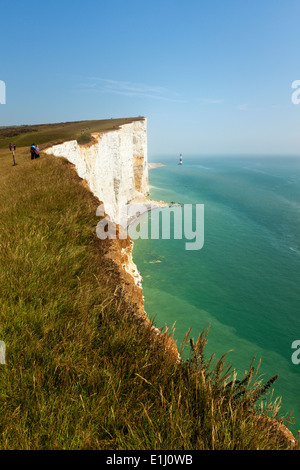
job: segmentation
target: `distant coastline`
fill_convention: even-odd
[[[148,163],[148,168],[149,170],[159,167],[167,166],[166,165],[159,163]]]

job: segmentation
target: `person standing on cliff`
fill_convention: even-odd
[[[38,145],[36,145],[35,150],[35,158],[39,158],[40,156],[40,151]]]
[[[35,146],[33,143],[31,146],[30,152],[31,150],[31,160],[35,159]]]

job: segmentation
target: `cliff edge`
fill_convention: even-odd
[[[149,193],[147,143],[147,118],[143,118],[121,125],[115,130],[93,133],[91,142],[81,146],[76,140],[67,141],[50,147],[44,150],[47,154],[66,158],[74,167],[79,177],[84,180],[93,194],[99,201],[99,205],[104,206],[105,218],[109,219],[116,228],[117,239],[106,238],[100,242],[102,255],[114,262],[118,273],[118,278],[122,282],[116,282],[116,295],[121,295],[139,316],[144,321],[149,324],[149,319],[144,308],[144,300],[142,288],[142,278],[132,258],[133,242],[128,235],[120,239],[119,232],[122,228],[119,224],[122,209],[127,205],[144,202]],[[160,337],[173,360],[178,361],[178,351],[174,340],[166,335],[159,335],[159,330],[153,327],[156,338]],[[159,206],[168,205],[167,203],[151,201],[147,201],[146,210]]]
[[[91,191],[104,205],[105,210],[113,222],[118,221],[120,207],[133,201],[138,193],[147,196],[149,192],[147,146],[147,118],[142,118],[140,120],[125,124],[114,130],[107,132],[92,133],[93,141],[85,145],[79,145],[76,139],[56,145],[44,150],[48,154],[66,158],[75,165],[78,175],[86,181]]]

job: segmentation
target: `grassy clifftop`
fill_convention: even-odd
[[[101,120],[91,120],[72,122],[67,122],[48,124],[44,124],[24,126],[13,126],[0,128],[0,148],[4,149],[9,147],[10,142],[13,146],[15,144],[19,147],[29,146],[33,143],[39,144],[42,149],[44,144],[54,144],[75,139],[80,142],[85,143],[89,141],[91,133],[96,132],[106,132],[117,129],[119,126],[138,120],[143,119],[143,117],[134,117],[130,118],[126,118]],[[81,132],[82,128],[84,131],[83,135]]]
[[[190,349],[190,358],[180,363],[173,360],[166,351],[166,336],[162,336],[161,342],[154,342],[152,330],[135,316],[132,306],[125,301],[119,286],[118,267],[104,257],[102,242],[96,238],[95,229],[99,220],[96,216],[97,201],[65,160],[41,154],[40,160],[30,161],[27,145],[32,136],[15,135],[17,166],[12,166],[12,158],[2,139],[0,154],[0,339],[6,343],[8,364],[0,366],[0,449],[195,449],[289,449],[293,447],[278,421],[267,417],[278,417],[278,403],[269,403],[258,409],[271,387],[272,381],[265,384],[258,381],[252,364],[243,382],[237,382],[225,363],[226,357],[219,360],[205,357],[206,332],[195,342],[187,340],[185,346]],[[51,141],[62,137],[52,134]]]

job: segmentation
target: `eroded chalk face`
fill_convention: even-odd
[[[68,141],[48,148],[45,153],[68,159],[75,167],[79,177],[86,181],[91,192],[106,206],[110,205],[109,214],[110,220],[117,223],[119,204],[133,202],[136,197],[147,196],[149,192],[147,150],[147,120],[143,119],[122,125],[117,129],[112,129],[108,132],[93,132],[93,144],[85,146],[78,144],[77,140]]]

